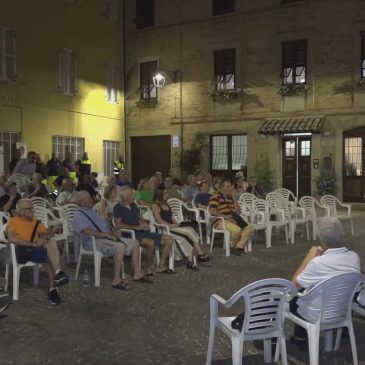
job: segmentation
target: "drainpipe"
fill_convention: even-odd
[[[127,116],[126,109],[126,99],[125,95],[126,83],[126,73],[125,69],[126,61],[126,42],[125,37],[126,31],[125,18],[126,2],[122,0],[122,13],[123,11],[122,18],[122,45],[123,79],[123,112],[124,116],[123,120],[124,138],[124,161],[127,166],[127,137],[126,120]],[[131,174],[131,166],[128,166],[129,173]]]

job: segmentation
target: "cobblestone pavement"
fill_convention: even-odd
[[[154,284],[133,284],[133,290],[128,292],[111,289],[112,264],[103,259],[101,288],[83,288],[81,278],[62,288],[60,293],[65,303],[53,308],[46,299],[46,275],[38,288],[33,288],[31,271],[24,269],[21,277],[19,301],[13,303],[0,319],[0,364],[28,365],[43,364],[84,364],[97,365],[102,364],[143,365],[201,365],[205,363],[209,322],[209,295],[215,292],[227,298],[241,287],[255,280],[270,277],[280,277],[289,279],[312,243],[304,240],[298,235],[296,245],[286,245],[280,232],[273,240],[273,247],[267,250],[260,235],[253,246],[253,252],[240,257],[224,258],[223,251],[217,244],[214,250],[214,260],[208,264],[201,264],[199,272],[187,271],[182,263],[176,265],[177,275],[156,275]],[[362,259],[363,270],[365,265],[365,212],[355,212],[355,236],[348,236],[348,247],[359,253]],[[319,364],[324,365],[339,365],[352,364],[351,352],[348,339],[342,339],[340,351],[333,353],[324,353],[321,346]],[[229,339],[218,332],[214,348],[213,365],[231,365],[231,353]],[[356,315],[354,319],[360,365],[365,363],[365,319]],[[244,364],[264,364],[261,343],[247,343],[244,347]],[[289,364],[308,364],[308,355],[287,342]],[[81,271],[86,268],[93,272],[92,260],[84,260]],[[287,338],[291,336],[292,325],[286,321],[285,330]],[[70,265],[65,271],[74,276],[76,266]],[[350,227],[345,224],[348,232]]]

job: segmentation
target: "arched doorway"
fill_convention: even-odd
[[[363,169],[365,158],[365,127],[360,127],[344,132],[343,135],[343,200],[350,202],[365,202],[365,182]]]

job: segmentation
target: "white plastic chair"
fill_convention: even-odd
[[[324,215],[326,214],[326,208],[319,203],[316,199],[310,196],[302,196],[299,200],[299,205],[305,210],[305,214],[308,220],[312,222],[313,241],[314,240],[316,240],[316,224],[318,215],[317,213],[317,209],[315,208],[322,209],[324,210],[323,216]]]
[[[17,187],[18,187],[19,193],[21,193],[25,191],[25,187],[30,184],[31,180],[26,175],[20,174],[14,174],[9,177],[8,181],[16,183]]]
[[[286,346],[283,328],[285,302],[298,293],[293,283],[284,279],[271,278],[257,281],[246,286],[235,293],[230,299],[226,300],[215,294],[211,295],[210,302],[210,327],[206,365],[210,365],[212,361],[213,347],[216,328],[220,329],[231,339],[232,347],[232,365],[242,365],[243,343],[247,341],[258,340],[264,340],[264,362],[271,362],[271,338],[278,338],[275,360],[277,362],[279,355],[278,347],[279,346],[283,365],[287,365]],[[231,328],[231,322],[236,317],[220,317],[218,313],[218,304],[222,304],[224,307],[229,308],[238,301],[243,299],[245,312],[243,326],[241,332]]]
[[[327,208],[327,215],[329,216],[336,217],[340,220],[350,220],[351,228],[351,232],[353,236],[354,234],[354,230],[352,214],[352,208],[350,204],[345,204],[339,201],[335,196],[331,195],[325,195],[321,197],[320,202],[321,205]],[[340,214],[337,208],[338,207],[345,209],[344,213]]]
[[[353,363],[357,365],[358,363],[356,344],[352,321],[352,317],[351,313],[354,295],[365,282],[365,278],[363,274],[354,272],[340,274],[323,281],[316,285],[305,294],[298,293],[298,297],[309,306],[315,306],[314,303],[320,305],[317,320],[313,323],[298,317],[287,310],[285,316],[306,330],[308,335],[309,355],[310,365],[319,365],[319,339],[320,331],[326,331],[325,342],[325,347],[326,351],[332,351],[332,330],[337,328],[337,338],[334,350],[338,350],[340,341],[341,328],[347,327],[349,332],[353,359]]]
[[[94,281],[95,287],[100,287],[100,282],[101,262],[102,258],[106,257],[101,252],[97,250],[96,246],[95,237],[93,236],[78,235],[74,234],[74,241],[79,241],[79,250],[78,261],[75,276],[75,280],[77,280],[82,258],[82,256],[88,255],[89,256],[93,256],[94,262]],[[89,250],[84,247],[83,241],[86,237],[91,239],[91,249]]]
[[[248,193],[244,193],[240,195],[238,202],[237,202],[240,208],[240,212],[241,216],[248,220],[251,224],[253,222],[254,208],[254,204],[257,199],[257,198],[254,194]]]
[[[200,222],[201,224],[205,224],[206,240],[206,244],[209,245],[210,245],[210,234],[211,236],[210,227],[210,223],[209,216],[208,211],[207,213],[208,208],[204,208],[200,207],[197,206],[195,200],[195,196],[192,200],[191,205],[192,203],[192,207],[200,212]]]
[[[29,261],[23,264],[18,263],[17,261],[15,249],[15,245],[9,242],[10,248],[10,261],[8,261],[5,275],[6,283],[5,290],[7,291],[8,287],[9,271],[9,267],[11,263],[13,270],[13,300],[19,300],[19,290],[20,272],[23,267],[29,267],[33,268],[34,284],[37,287],[39,280],[39,269],[44,265],[36,263]]]
[[[274,192],[280,195],[284,200],[288,201],[289,205],[292,207],[296,207],[298,203],[298,199],[291,190],[284,188],[278,188],[280,189],[276,189]]]
[[[174,198],[171,198],[167,201],[171,209],[173,215],[177,223],[179,224],[184,221],[184,217],[183,212],[184,208],[187,211],[194,213],[196,222],[198,223],[199,232],[199,236],[202,243],[203,242],[201,225],[200,214],[199,210],[193,208],[189,208],[184,202],[178,199]]]

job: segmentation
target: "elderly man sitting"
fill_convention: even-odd
[[[106,220],[99,215],[93,208],[93,201],[88,191],[80,190],[77,196],[77,202],[80,208],[74,216],[73,221],[74,233],[86,235],[85,239],[81,242],[87,249],[91,248],[91,238],[86,236],[95,236],[96,240],[96,248],[106,256],[113,257],[114,263],[114,275],[112,283],[112,288],[126,290],[130,290],[132,286],[121,278],[123,259],[125,254],[132,256],[133,268],[133,280],[140,282],[151,283],[152,281],[139,270],[140,264],[139,244],[136,240],[121,238],[120,232],[110,229]]]
[[[17,216],[10,219],[7,227],[9,242],[16,245],[17,257],[18,263],[25,263],[29,261],[37,263],[48,263],[48,270],[50,285],[48,296],[51,304],[56,305],[62,303],[58,293],[58,287],[68,283],[70,278],[61,270],[60,263],[60,256],[56,241],[53,238],[53,232],[49,231],[42,223],[34,218],[34,210],[30,199],[20,199],[16,206]]]
[[[165,266],[166,259],[168,258],[173,242],[172,238],[168,236],[150,232],[148,222],[141,217],[140,212],[135,203],[135,195],[133,190],[128,186],[122,186],[120,189],[120,196],[122,200],[120,203],[114,206],[114,217],[117,228],[131,229],[135,231],[136,238],[140,241],[141,246],[146,250],[146,262],[147,276],[153,279],[152,266],[153,253],[155,245],[161,246],[161,256],[159,265],[157,269],[157,273],[173,274],[176,272]]]
[[[77,192],[75,190],[74,185],[70,179],[63,179],[62,184],[62,190],[58,195],[56,201],[56,203],[60,206],[67,204],[76,203],[77,196]]]
[[[360,260],[358,254],[349,250],[342,244],[345,236],[342,224],[336,217],[323,217],[318,220],[317,225],[318,235],[321,245],[312,247],[294,274],[292,280],[298,288],[308,290],[317,284],[336,275],[343,273],[356,272],[360,272]],[[314,321],[317,317],[319,309],[318,304],[315,300],[311,303],[305,302],[296,296],[290,303],[290,311],[299,317],[309,321]],[[306,331],[301,327],[295,325],[294,332],[294,336],[290,341],[300,346],[306,341]]]

